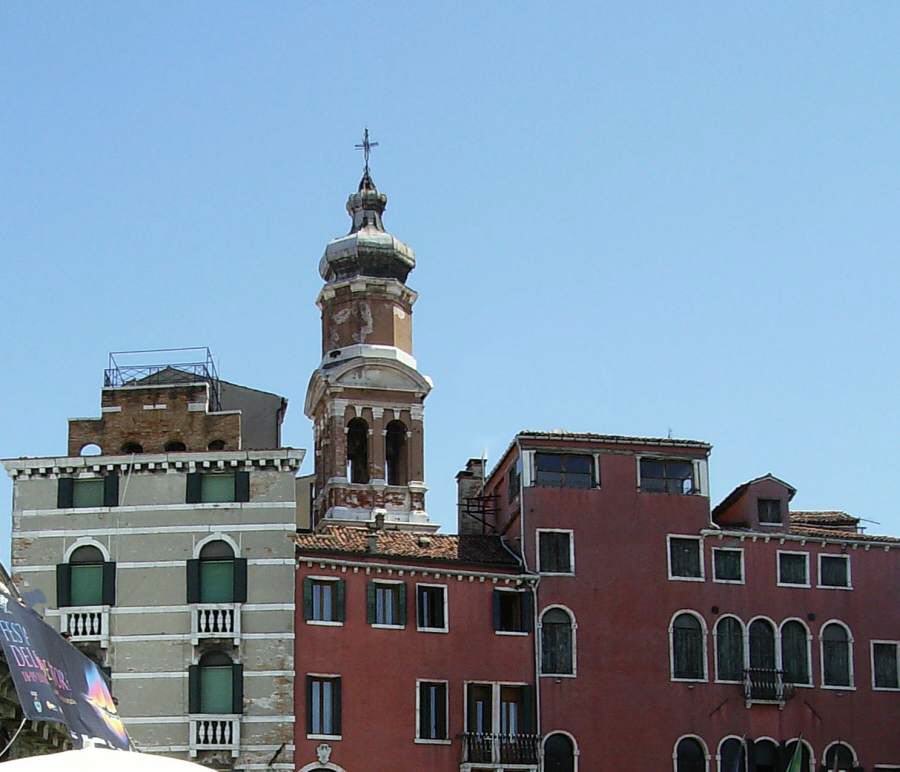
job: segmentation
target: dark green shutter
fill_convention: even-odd
[[[200,503],[202,495],[201,490],[202,482],[200,473],[189,473],[186,477],[186,495],[185,499],[186,503]]]
[[[428,739],[427,733],[428,729],[428,700],[427,702],[428,686],[426,683],[418,683],[419,720],[418,738],[424,739]]]
[[[447,684],[440,684],[437,689],[438,693],[437,706],[437,719],[438,739],[447,739],[448,735],[447,720]]]
[[[476,705],[474,684],[466,684],[466,711],[467,723],[466,730],[469,732],[474,732],[477,730],[476,715]]]
[[[417,627],[424,627],[426,622],[424,614],[424,600],[425,590],[421,587],[416,587],[416,611]]]
[[[200,561],[197,559],[188,559],[186,568],[187,584],[186,590],[187,594],[187,603],[191,604],[200,602]]]
[[[57,594],[57,607],[60,608],[70,606],[71,568],[67,562],[56,566]]]
[[[306,731],[308,735],[313,733],[312,719],[313,715],[312,704],[312,690],[313,678],[310,676],[306,676],[306,697],[305,701],[306,707]]]
[[[748,772],[756,772],[757,768],[754,749],[755,741],[751,738],[747,737],[745,740],[747,767]]]
[[[72,508],[74,501],[74,479],[66,477],[58,479],[57,502],[57,508]]]
[[[233,562],[233,603],[247,603],[247,560],[243,558],[235,558]]]
[[[250,484],[249,480],[250,474],[246,471],[236,472],[235,479],[235,502],[248,502],[250,499]]]
[[[374,624],[376,621],[376,589],[374,581],[369,581],[366,588],[367,598],[367,620],[369,624]]]
[[[335,621],[341,622],[345,621],[345,580],[340,580],[336,582],[335,593],[335,602],[334,606],[335,610]]]
[[[107,507],[114,507],[119,505],[119,475],[114,472],[106,475],[104,479],[104,499],[103,504]]]
[[[232,714],[243,714],[243,665],[238,663],[232,664]]]
[[[192,664],[189,668],[189,713],[196,714],[201,712],[200,699],[200,667]]]
[[[532,632],[534,628],[533,607],[533,596],[531,591],[519,592],[521,607],[522,631],[528,632]]]
[[[495,589],[492,594],[493,608],[493,628],[496,632],[501,630],[501,600],[500,591]]]
[[[104,562],[102,576],[102,605],[114,606],[116,602],[116,562]]]
[[[522,687],[522,713],[523,733],[527,734],[531,734],[535,732],[535,711],[534,686],[527,685]]]
[[[312,601],[313,581],[311,578],[307,577],[303,579],[303,610],[304,620],[312,620],[313,603]]]
[[[405,626],[407,622],[407,600],[406,583],[396,585],[398,590],[398,605],[399,609],[398,618],[398,622],[400,625]]]
[[[342,678],[336,678],[332,680],[333,686],[333,730],[335,735],[341,735],[342,731],[342,691],[341,686],[342,682]]]

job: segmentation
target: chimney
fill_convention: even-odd
[[[486,532],[485,525],[471,514],[472,505],[467,506],[466,500],[475,498],[481,493],[483,478],[485,473],[484,462],[482,458],[470,458],[466,463],[465,469],[456,474],[458,499],[457,503],[458,511],[458,533],[462,535],[481,534]]]

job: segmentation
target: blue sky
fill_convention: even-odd
[[[360,3],[50,3],[5,1],[0,7],[0,228],[3,366],[0,370],[0,457],[63,453],[67,417],[98,414],[102,372],[109,350],[209,344],[224,378],[288,396],[285,442],[308,449],[312,435],[301,408],[308,378],[319,359],[318,260],[326,241],[348,230],[344,201],[359,179],[361,160],[353,148],[366,124],[381,144],[373,156],[373,178],[389,196],[386,225],[417,250],[415,340],[420,367],[436,381],[425,416],[430,513],[449,530],[455,522],[455,471],[485,448],[494,461],[517,430],[527,428],[688,437],[712,442],[712,496],[717,502],[737,483],[770,471],[799,488],[794,508],[840,508],[876,522],[869,531],[900,534],[900,513],[895,503],[897,415],[900,169],[900,3]],[[3,545],[8,544],[10,485],[0,482]]]

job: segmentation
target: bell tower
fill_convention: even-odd
[[[412,309],[418,295],[405,282],[415,265],[414,250],[384,230],[383,217],[388,197],[377,189],[369,171],[368,156],[371,147],[366,130],[363,145],[367,161],[357,191],[349,196],[346,209],[353,221],[349,233],[328,243],[318,269],[325,283],[317,299],[322,321],[322,360],[309,381],[304,413],[314,422],[315,477],[314,526],[329,523],[366,523],[381,515],[386,522],[405,529],[430,532],[438,529],[425,512],[424,455],[424,401],[433,386],[429,378],[419,372],[412,348]]]

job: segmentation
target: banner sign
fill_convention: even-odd
[[[126,750],[130,749],[130,742],[99,667],[80,652],[22,601],[14,589],[0,578],[0,641],[24,715],[29,719],[40,721],[53,721],[66,724],[76,747],[99,746]]]

